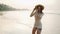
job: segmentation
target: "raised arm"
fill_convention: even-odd
[[[35,7],[30,16],[31,17],[35,14],[34,10],[35,12]]]

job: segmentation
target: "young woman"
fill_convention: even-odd
[[[30,17],[34,16],[35,18],[35,22],[32,32],[32,34],[36,34],[35,33],[37,30],[37,34],[41,34],[42,27],[41,20],[41,19],[43,15],[42,9],[43,11],[44,7],[43,5],[36,5],[31,14]]]

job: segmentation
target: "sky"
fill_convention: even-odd
[[[35,5],[37,5],[37,4],[41,4],[45,6],[45,9],[53,10],[53,9],[60,9],[57,7],[60,6],[58,3],[59,3],[59,0],[0,0],[0,3],[7,4],[8,5],[16,8],[28,8],[28,9],[33,9]],[[58,2],[58,3],[57,2]]]

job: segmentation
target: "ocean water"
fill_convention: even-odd
[[[30,17],[30,15],[31,11],[3,11],[5,12],[0,12],[1,13],[3,13],[3,15],[0,15],[0,34],[31,34],[34,23],[34,17]],[[42,24],[42,33],[40,34],[60,34],[60,11],[59,13],[60,10],[56,11],[58,10],[47,10],[42,12],[44,12],[44,15],[41,20]]]

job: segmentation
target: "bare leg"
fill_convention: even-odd
[[[41,34],[41,29],[37,29],[37,34]]]
[[[32,31],[32,34],[36,34],[35,33],[37,29],[37,28],[34,27]]]

